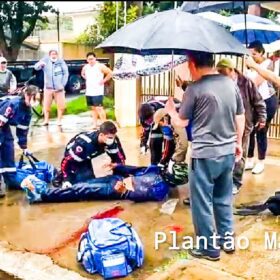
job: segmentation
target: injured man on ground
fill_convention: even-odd
[[[77,183],[68,188],[56,187],[51,187],[45,182],[32,175],[28,176],[22,181],[21,186],[25,191],[28,199],[30,203],[41,202],[70,202],[94,200],[115,200],[128,199],[136,202],[153,201],[162,201],[168,196],[169,188],[174,186],[164,172],[157,166],[143,167],[138,167],[121,165],[114,168],[114,174],[99,178],[88,179],[83,182]]]

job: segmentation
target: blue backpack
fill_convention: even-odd
[[[90,222],[87,232],[82,234],[79,244],[77,259],[82,265],[88,273],[93,274],[98,273],[106,279],[121,277],[125,277],[134,270],[134,269],[143,265],[144,257],[144,252],[142,243],[138,235],[131,225],[117,218],[106,218],[104,219],[95,219]]]

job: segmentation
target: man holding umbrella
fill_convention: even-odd
[[[185,93],[179,113],[177,113],[172,98],[167,102],[166,109],[173,120],[176,124],[184,127],[188,125],[190,119],[193,120],[193,139],[192,146],[191,165],[189,173],[190,185],[190,198],[193,221],[196,235],[202,237],[207,240],[207,244],[203,244],[202,239],[195,248],[189,251],[191,255],[198,258],[203,258],[214,261],[220,259],[220,251],[217,247],[219,244],[223,250],[228,253],[232,253],[235,248],[228,248],[224,246],[226,236],[234,234],[232,208],[232,172],[235,160],[239,161],[242,155],[242,138],[245,124],[244,109],[241,96],[232,80],[222,75],[217,74],[214,67],[214,58],[212,54],[200,52],[189,52],[189,67],[194,83],[189,85]],[[213,238],[215,234],[214,218],[219,239],[218,245]],[[213,218],[212,210],[215,213]]]

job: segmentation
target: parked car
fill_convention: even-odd
[[[44,79],[42,70],[38,71],[34,70],[34,66],[37,61],[18,61],[16,62],[8,62],[8,69],[12,71],[16,78],[19,85],[23,84],[33,76],[35,77],[29,83],[38,86],[43,91],[44,85]],[[68,66],[69,72],[69,78],[65,88],[67,94],[79,93],[83,89],[85,88],[85,80],[81,77],[81,73],[82,67],[86,64],[86,60],[64,60]],[[99,62],[109,66],[109,59],[104,58],[102,59],[97,59]]]

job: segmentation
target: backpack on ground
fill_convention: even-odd
[[[106,218],[104,219],[95,219],[90,222],[87,232],[82,234],[79,244],[77,259],[82,265],[88,273],[93,274],[98,273],[106,279],[121,277],[125,277],[135,269],[140,267],[143,265],[144,257],[144,252],[142,243],[138,235],[131,225],[117,218]]]
[[[22,154],[19,161],[17,165],[17,180],[21,183],[23,179],[30,175],[34,175],[39,179],[47,183],[50,183],[54,178],[57,171],[56,170],[54,166],[45,161],[40,161],[31,154],[29,154],[25,156]],[[27,161],[24,161],[24,157],[26,157]]]

